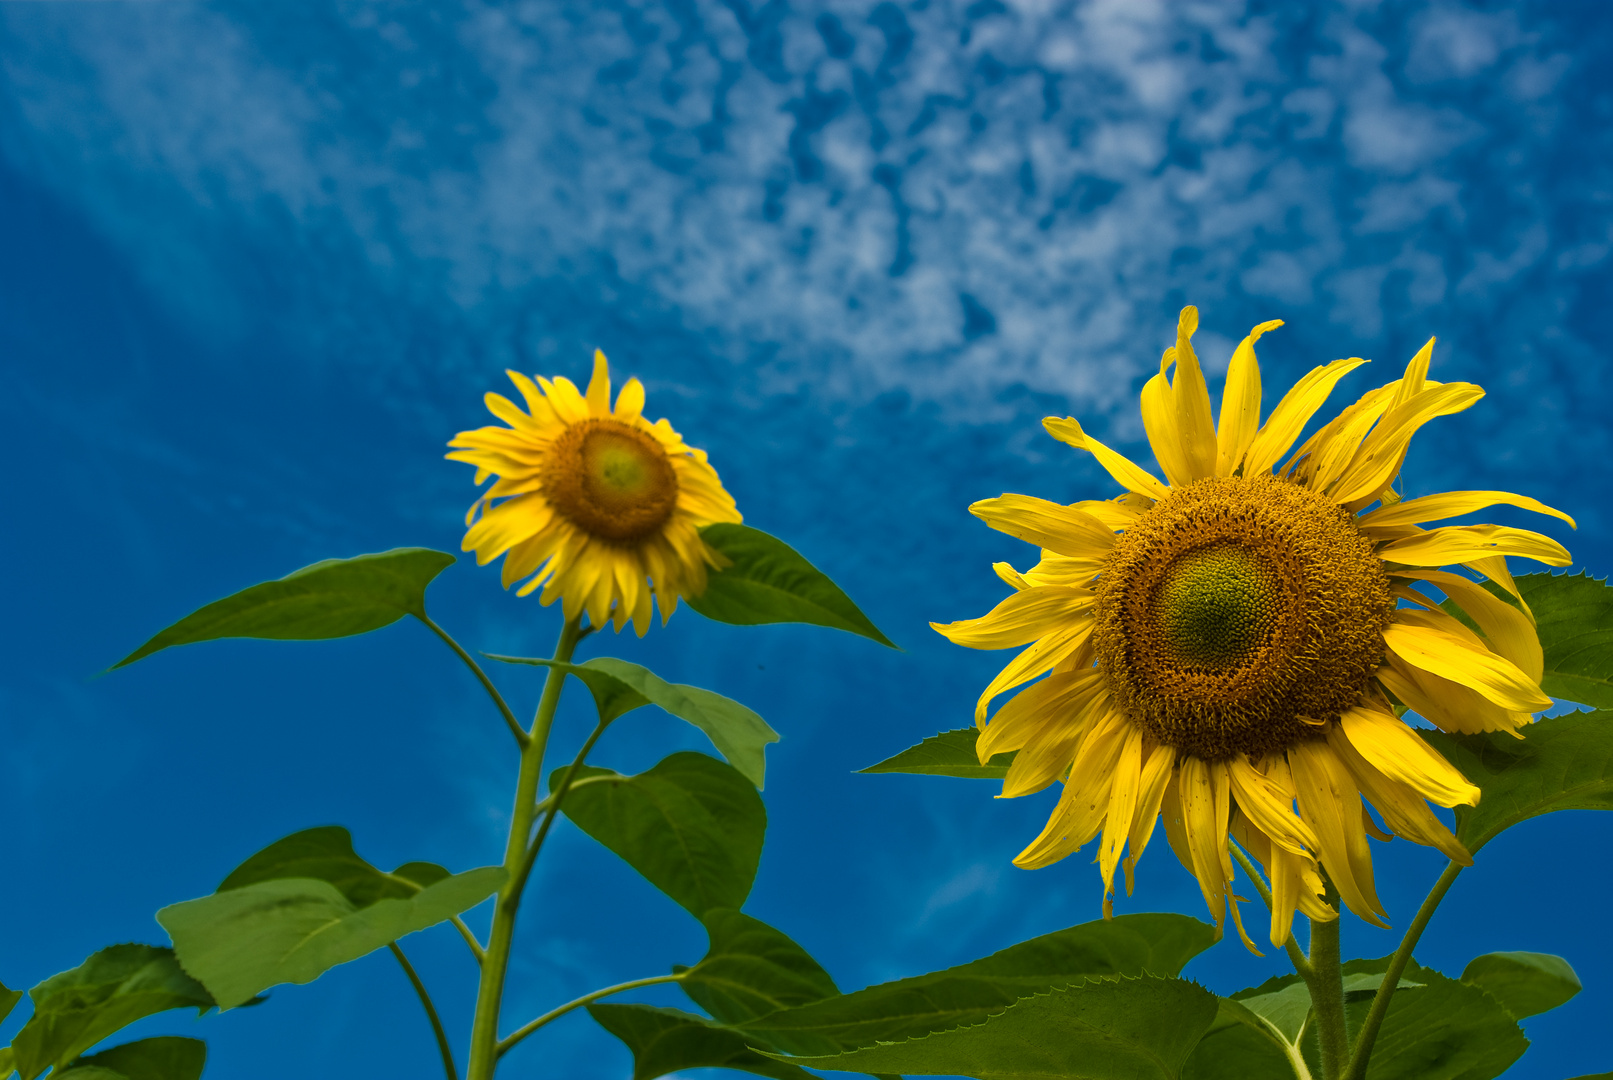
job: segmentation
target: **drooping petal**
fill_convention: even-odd
[[[1317,842],[1310,827],[1293,812],[1293,794],[1284,790],[1264,774],[1258,771],[1241,755],[1235,755],[1227,761],[1232,793],[1242,811],[1273,845],[1298,855],[1317,848]]]
[[[1532,721],[1531,713],[1508,710],[1491,702],[1470,688],[1413,666],[1391,653],[1375,674],[1377,681],[1407,707],[1443,730],[1460,733],[1500,731],[1511,733]]]
[[[1112,477],[1129,491],[1157,500],[1167,497],[1170,490],[1150,474],[1094,438],[1087,436],[1074,418],[1046,417],[1043,421],[1044,428],[1056,439],[1078,449],[1084,449],[1091,453]]]
[[[1456,563],[1469,564],[1495,555],[1527,557],[1553,566],[1571,565],[1572,558],[1563,546],[1550,538],[1535,532],[1494,525],[1445,526],[1410,538],[1392,542],[1377,550],[1384,562],[1415,566],[1438,566]]]
[[[1491,593],[1476,582],[1447,571],[1399,569],[1391,572],[1392,577],[1426,581],[1440,588],[1452,602],[1476,622],[1494,650],[1515,664],[1532,680],[1538,683],[1543,675],[1543,654],[1535,624],[1529,615]]]
[[[1030,870],[1049,865],[1076,851],[1097,835],[1107,808],[1112,785],[1114,763],[1122,748],[1129,724],[1112,711],[1092,723],[1073,764],[1062,795],[1042,833],[1013,860],[1014,864]]]
[[[1251,443],[1244,459],[1244,476],[1251,477],[1269,473],[1288,451],[1314,414],[1326,400],[1334,386],[1345,374],[1368,362],[1360,358],[1338,359],[1327,365],[1315,368],[1300,379],[1280,401]]]
[[[1233,874],[1228,842],[1228,832],[1231,807],[1230,780],[1224,763],[1210,763],[1190,756],[1183,759],[1179,775],[1184,838],[1192,861],[1191,869],[1199,883],[1205,900],[1220,929],[1230,906],[1240,936],[1249,950],[1260,955],[1244,931],[1231,889]]]
[[[1386,527],[1421,524],[1450,518],[1500,505],[1507,505],[1557,517],[1577,529],[1572,517],[1532,498],[1502,491],[1454,491],[1435,494],[1384,506],[1361,516],[1362,527]]]
[[[1550,708],[1553,701],[1514,664],[1480,645],[1476,648],[1461,636],[1439,623],[1435,613],[1402,609],[1396,613],[1396,620],[1383,630],[1385,643],[1390,652],[1408,664],[1473,689],[1490,701],[1506,710],[1529,712]]]
[[[1110,797],[1098,849],[1098,859],[1104,886],[1106,906],[1113,891],[1114,874],[1120,863],[1126,841],[1134,826],[1142,787],[1144,735],[1141,729],[1128,726],[1121,749],[1114,766]]]
[[[1378,926],[1386,926],[1386,915],[1376,895],[1370,853],[1362,826],[1360,793],[1344,765],[1324,743],[1305,741],[1290,747],[1287,753],[1301,815],[1315,831],[1321,860],[1343,901],[1360,917]]]
[[[955,644],[974,649],[1000,649],[1022,646],[1084,617],[1089,619],[1095,596],[1088,590],[1067,587],[1041,586],[1014,593],[1002,601],[985,616],[946,624],[931,623],[932,628]]]
[[[1176,751],[1172,747],[1161,745],[1152,748],[1143,764],[1136,814],[1127,840],[1127,853],[1124,864],[1127,895],[1131,895],[1134,885],[1134,868],[1148,845],[1159,817],[1165,792],[1174,770]]]
[[[1451,832],[1431,811],[1421,795],[1412,787],[1386,776],[1361,755],[1356,745],[1337,727],[1328,732],[1329,745],[1348,769],[1365,797],[1378,809],[1391,832],[1412,842],[1435,848],[1462,865],[1471,865],[1472,857]]]
[[[1436,804],[1447,807],[1478,804],[1481,792],[1412,729],[1394,715],[1366,706],[1356,706],[1341,713],[1340,728],[1358,753],[1383,775],[1411,787]]]
[[[1230,361],[1224,387],[1217,437],[1218,448],[1216,470],[1217,476],[1231,476],[1236,472],[1259,427],[1262,388],[1259,368],[1254,346],[1263,334],[1282,325],[1284,320],[1271,320],[1257,325],[1239,344]]]
[[[978,501],[969,507],[970,512],[993,528],[1046,549],[1077,558],[1103,555],[1113,547],[1114,533],[1097,519],[1083,511],[1046,500],[1018,494],[1004,494],[996,498]]]

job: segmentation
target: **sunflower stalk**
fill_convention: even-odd
[[[1343,982],[1340,943],[1340,919],[1311,920],[1309,961],[1310,975],[1301,972],[1309,988],[1316,1021],[1323,1080],[1340,1080],[1348,1058],[1348,1043],[1345,1023]],[[1338,904],[1336,898],[1330,897],[1333,903]]]
[[[466,1080],[491,1080],[498,1060],[498,1024],[516,917],[531,864],[532,830],[545,753],[566,674],[559,668],[550,668],[531,729],[523,747],[504,865],[509,877],[498,896],[489,937],[484,952]],[[566,620],[552,657],[556,661],[568,664],[583,633],[580,616]]]

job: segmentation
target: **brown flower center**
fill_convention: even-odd
[[[1276,751],[1316,734],[1316,727],[1353,705],[1384,657],[1383,633],[1395,605],[1382,564],[1351,514],[1320,495],[1275,477],[1205,479],[1174,491],[1118,537],[1097,585],[1094,645],[1115,699],[1127,716],[1158,740],[1206,760]]]
[[[618,543],[632,543],[658,532],[673,513],[678,495],[677,477],[668,455],[653,436],[612,418],[592,418],[569,426],[553,443],[542,468],[542,494],[560,514],[592,536]]]

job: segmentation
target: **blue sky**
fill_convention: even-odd
[[[1073,413],[1101,438],[1145,456],[1135,398],[1186,302],[1204,311],[1199,351],[1215,372],[1254,322],[1287,319],[1260,347],[1273,394],[1315,363],[1353,354],[1376,359],[1339,397],[1389,379],[1429,335],[1438,335],[1433,377],[1483,383],[1487,399],[1421,433],[1406,470],[1408,492],[1494,487],[1528,492],[1578,517],[1577,534],[1547,526],[1598,576],[1613,562],[1607,506],[1613,20],[1598,5],[1026,3],[684,3],[483,5],[91,3],[0,6],[0,345],[10,443],[6,664],[0,671],[9,878],[0,982],[26,986],[114,940],[161,940],[152,910],[211,889],[239,859],[292,829],[339,821],[377,863],[428,857],[460,869],[497,859],[513,768],[496,715],[418,627],[327,646],[230,643],[169,653],[97,682],[88,677],[191,607],[316,559],[414,543],[456,550],[470,472],[439,457],[510,367],[582,378],[596,345],[714,462],[751,523],[787,538],[834,575],[907,651],[900,655],[821,630],[718,628],[684,612],[667,631],[589,644],[751,703],[780,730],[767,793],[773,836],[750,909],[807,943],[846,987],[945,965],[1099,913],[1096,872],[1080,858],[1032,875],[1007,865],[1046,813],[1045,797],[994,803],[989,785],[848,773],[939,729],[960,726],[1001,657],[953,650],[924,625],[980,613],[1002,592],[988,564],[1029,554],[968,517],[967,503],[1008,490],[1068,499],[1111,493],[1106,477],[1040,432],[1041,415]],[[1598,924],[1613,826],[1584,813],[1531,823],[1493,845],[1457,886],[1418,959],[1456,973],[1472,954],[1512,947],[1566,953],[1588,985],[1580,999],[1527,1025],[1538,1044],[1514,1075],[1557,1079],[1610,1067],[1578,1029],[1613,1008],[1613,944]],[[698,957],[699,928],[586,840],[570,833],[554,849],[520,939],[511,1022],[596,986]],[[202,1021],[219,1079],[366,1070],[429,1076],[431,1048],[400,975],[373,957],[250,1011]],[[499,592],[494,572],[461,564],[434,586],[434,610],[463,639],[489,651],[546,652],[556,615]],[[626,1053],[580,1018],[521,1053],[574,1076],[622,1076]],[[597,760],[636,770],[696,738],[647,714],[611,733]],[[1403,925],[1439,863],[1400,842],[1377,849],[1385,901]],[[453,1022],[468,1023],[470,976],[450,934],[411,943]],[[1149,855],[1130,909],[1200,910],[1192,881],[1162,849]],[[1223,944],[1189,971],[1222,991],[1253,983],[1279,967]],[[1351,922],[1346,948],[1382,955],[1395,939]]]

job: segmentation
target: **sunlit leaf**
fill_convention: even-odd
[[[1467,965],[1460,980],[1489,992],[1515,1019],[1521,1019],[1551,1010],[1571,1000],[1582,988],[1579,978],[1565,959],[1554,955],[1526,952],[1498,952],[1477,957]]]
[[[685,973],[681,986],[689,996],[715,1018],[729,1025],[748,1021],[780,1009],[794,1007],[837,995],[838,989],[830,976],[801,946],[780,931],[734,909],[720,908],[708,910],[703,918],[711,943],[706,958]]]
[[[1025,941],[971,963],[880,985],[774,1013],[737,1026],[740,1030],[793,1053],[818,1055],[916,1036],[978,1022],[1019,1000],[1048,989],[1112,975],[1177,975],[1185,963],[1215,941],[1213,927],[1183,915],[1149,912],[1087,923]],[[871,1066],[871,1071],[905,1071]]]
[[[625,1043],[635,1056],[632,1080],[649,1080],[686,1069],[707,1068],[728,1068],[781,1080],[814,1080],[813,1075],[796,1066],[768,1058],[750,1048],[738,1034],[695,1015],[674,1009],[628,1004],[595,1004],[587,1010],[600,1025]]]
[[[206,1044],[200,1040],[173,1036],[162,1036],[123,1044],[94,1055],[77,1058],[66,1068],[52,1074],[52,1080],[199,1080],[206,1062]]]
[[[698,918],[715,908],[740,908],[749,892],[756,872],[766,828],[766,809],[751,782],[733,767],[700,753],[679,751],[645,772],[631,777],[587,766],[579,770],[562,810],[583,831],[620,856],[649,881]],[[551,775],[551,787],[559,782],[563,769]]]
[[[315,563],[277,580],[258,584],[201,608],[159,633],[113,667],[125,666],[164,648],[224,638],[251,638],[285,640],[320,640],[361,634],[389,625],[408,614],[424,615],[424,590],[439,573],[456,560],[451,554],[424,548],[399,548],[386,552]]]
[[[975,749],[979,733],[978,728],[970,727],[942,732],[892,757],[859,771],[866,774],[883,773],[902,773],[972,778],[1001,779],[1005,777],[1018,751],[1011,751],[994,755],[987,764],[980,764]]]
[[[1396,990],[1374,1045],[1367,1080],[1490,1080],[1504,1073],[1530,1045],[1515,1021],[1496,999],[1478,987],[1448,977],[1411,962],[1403,977],[1423,985],[1417,990]],[[1384,973],[1390,960],[1386,958],[1348,961],[1344,966],[1345,975]],[[1352,1024],[1359,1022],[1369,1006],[1363,999],[1349,1006]]]
[[[23,995],[21,990],[10,990],[0,983],[0,1022],[4,1019],[13,1009]]]
[[[333,966],[354,960],[397,939],[446,920],[482,902],[504,884],[507,875],[502,867],[485,867],[454,875],[431,863],[408,863],[388,875],[356,856],[347,830],[329,825],[288,836],[250,858],[227,877],[216,894],[163,908],[156,917],[169,932],[184,968],[203,983],[224,1009],[243,1005],[261,991],[279,983],[308,983]]]
[[[700,595],[686,600],[691,607],[712,620],[739,625],[752,625],[791,622],[812,624],[849,631],[894,648],[894,644],[872,623],[835,583],[783,541],[757,529],[738,524],[717,523],[700,530],[703,540],[731,561],[730,567],[708,573],[707,589]]]
[[[137,1020],[159,1012],[181,1007],[210,1008],[215,1001],[203,985],[184,971],[170,949],[138,944],[123,944],[99,950],[78,967],[49,978],[29,991],[35,1012],[11,1043],[20,1080],[32,1080],[47,1068],[64,1065],[105,1038]]]
[[[1049,990],[1019,1000],[976,1021],[900,1041],[887,1041],[837,1054],[791,1057],[789,1062],[817,1069],[915,1075],[956,1075],[995,1080],[1174,1080],[1217,1012],[1216,996],[1194,983],[1177,979],[1144,976],[1107,978]]]
[[[1546,668],[1541,687],[1548,695],[1598,708],[1613,708],[1613,590],[1606,582],[1583,575],[1557,575],[1542,573],[1516,578],[1519,590],[1536,617]]]
[[[1456,808],[1457,835],[1470,852],[1475,853],[1503,830],[1533,817],[1559,810],[1580,809],[1613,810],[1613,712],[1598,710],[1542,719],[1523,730],[1522,740],[1503,733],[1453,735],[1440,732],[1423,732],[1424,737],[1482,791],[1478,806]]]
[[[757,713],[732,700],[701,687],[668,683],[645,667],[615,658],[596,658],[579,665],[548,660],[487,654],[500,662],[559,668],[583,681],[593,696],[601,719],[607,722],[643,704],[653,704],[701,729],[729,762],[760,789],[765,781],[765,745],[778,741],[779,736]]]

